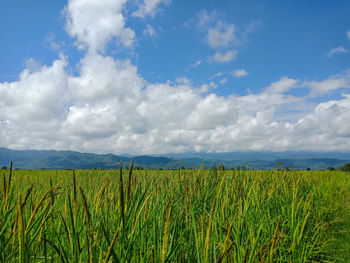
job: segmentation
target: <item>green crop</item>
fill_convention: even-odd
[[[82,170],[70,171],[0,170],[0,177],[3,185],[0,192],[0,262],[172,262],[345,262],[349,260],[350,186],[350,177],[348,173],[337,171],[253,171],[215,169],[207,170],[202,167],[196,170],[132,170],[132,164],[130,170]]]

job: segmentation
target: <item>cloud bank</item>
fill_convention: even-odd
[[[125,26],[125,18],[122,13],[125,1],[104,1],[80,0],[70,0],[66,8],[67,30],[70,36],[76,39],[78,47],[85,50],[85,55],[78,64],[79,74],[71,75],[66,57],[62,55],[49,66],[41,66],[34,71],[25,68],[17,81],[0,83],[0,137],[2,146],[18,149],[68,149],[101,153],[111,152],[118,153],[143,154],[196,151],[213,152],[217,151],[262,150],[282,151],[287,150],[346,151],[350,150],[350,93],[350,71],[319,81],[305,81],[284,77],[264,88],[260,92],[243,95],[220,96],[210,91],[193,85],[189,81],[160,83],[149,83],[139,75],[137,67],[128,60],[117,60],[103,53],[105,47],[111,40],[128,47],[132,45],[135,34],[133,30]],[[342,96],[331,101],[314,102],[314,98],[342,89]],[[308,94],[302,96],[292,96],[291,91],[296,89],[306,89]],[[162,1],[143,1],[145,5],[155,2]],[[225,35],[230,28],[220,31]],[[244,77],[243,71],[237,75]]]

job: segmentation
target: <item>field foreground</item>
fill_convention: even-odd
[[[348,173],[324,171],[247,171],[215,169],[209,170],[200,169],[196,170],[123,170],[120,177],[120,171],[110,170],[48,171],[0,170],[0,178],[3,182],[0,193],[0,262],[348,262],[350,258],[350,212],[350,177]]]

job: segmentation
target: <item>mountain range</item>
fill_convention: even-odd
[[[350,153],[342,152],[326,152],[322,153],[314,152],[238,152],[216,153],[192,153],[136,156],[125,155],[103,154],[84,153],[73,151],[35,150],[14,150],[0,147],[0,168],[4,166],[8,167],[12,159],[15,168],[30,169],[90,169],[94,168],[105,169],[118,169],[121,161],[124,167],[128,167],[133,159],[135,160],[135,167],[139,168],[160,169],[196,168],[203,164],[208,168],[212,167],[214,164],[219,165],[223,164],[227,168],[269,169],[273,169],[278,164],[280,168],[305,169],[326,169],[329,167],[339,167],[350,162]]]

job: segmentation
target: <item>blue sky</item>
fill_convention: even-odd
[[[233,92],[244,93],[247,88],[254,90],[260,89],[283,76],[287,75],[294,78],[320,80],[350,67],[349,53],[335,55],[330,58],[326,56],[332,49],[341,46],[349,50],[350,43],[346,33],[350,26],[349,18],[350,8],[348,1],[260,1],[191,1],[190,5],[185,1],[174,1],[166,5],[162,5],[160,13],[154,17],[139,18],[129,17],[126,24],[134,29],[137,35],[137,42],[133,51],[125,50],[121,51],[115,46],[110,47],[109,53],[115,58],[128,57],[137,65],[140,73],[146,80],[154,82],[171,80],[185,76],[197,83],[205,83],[218,72],[230,72],[236,69],[244,68],[255,77],[235,79],[230,76],[224,86],[216,91],[220,94],[227,95]],[[69,57],[70,66],[74,67],[83,54],[77,51],[73,41],[65,32],[65,19],[62,13],[66,1],[3,1],[2,6],[3,13],[1,17],[2,32],[0,69],[2,81],[15,80],[24,67],[27,59],[32,58],[43,64],[50,64],[57,56],[57,51],[50,48],[50,40],[61,43],[62,49]],[[238,36],[250,26],[254,27],[243,42],[236,47],[239,52],[234,60],[226,63],[209,63],[208,58],[216,51],[206,43],[206,30],[197,25],[202,10],[215,17],[209,24],[214,25],[218,20],[234,25]],[[142,35],[148,24],[155,30],[154,36],[150,37]],[[201,65],[195,68],[190,66],[201,60]],[[238,86],[234,90],[231,86]]]
[[[158,153],[196,151],[276,150],[350,151],[350,100],[348,96],[350,85],[350,1],[223,1],[111,0],[99,1],[75,0],[67,1],[17,0],[1,2],[0,31],[0,116],[2,128],[0,135],[2,146],[13,148],[64,149],[98,152],[129,153]]]

